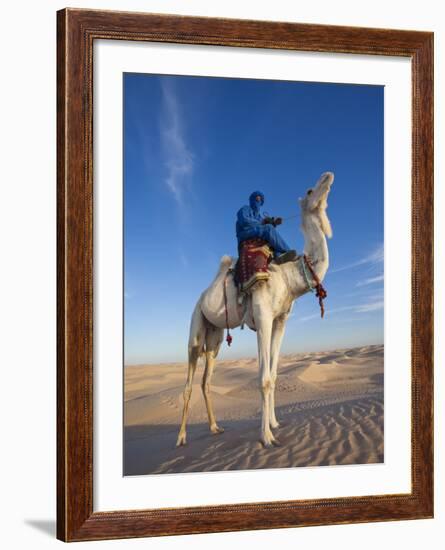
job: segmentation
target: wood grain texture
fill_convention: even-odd
[[[433,72],[433,34],[424,32],[314,25],[68,9],[58,12],[57,23],[57,135],[58,211],[57,223],[58,271],[58,321],[57,518],[57,537],[65,541],[105,539],[330,524],[428,518],[433,516]],[[147,41],[378,55],[410,57],[412,62],[412,341],[412,490],[409,494],[213,506],[175,509],[104,512],[93,512],[93,315],[93,235],[92,90],[93,42],[98,39]]]

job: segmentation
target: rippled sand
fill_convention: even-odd
[[[182,393],[187,371],[186,364],[168,364],[125,367],[124,474],[130,475],[310,466],[375,463],[383,462],[383,345],[324,352],[281,356],[276,392],[276,413],[281,425],[274,433],[281,443],[280,447],[265,450],[259,442],[260,412],[260,397],[258,389],[258,370],[256,358],[217,362],[212,383],[212,395],[215,413],[219,424],[226,430],[222,435],[212,435],[208,428],[206,410],[200,387],[202,365],[198,366],[193,390],[187,436],[187,446],[175,448],[182,410]]]

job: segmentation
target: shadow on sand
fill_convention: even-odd
[[[187,445],[176,448],[179,424],[153,425],[137,425],[124,428],[124,475],[141,475],[167,473],[202,472],[272,468],[286,468],[300,466],[315,466],[378,463],[383,461],[383,393],[377,392],[371,395],[335,403],[314,403],[287,405],[276,409],[281,426],[273,432],[282,445],[266,450],[260,442],[260,416],[239,420],[226,420],[220,424],[225,432],[217,435],[210,433],[207,422],[190,424],[187,430]]]

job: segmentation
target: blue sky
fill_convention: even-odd
[[[283,353],[339,348],[383,342],[383,87],[334,84],[135,74],[124,74],[124,342],[125,364],[185,361],[190,317],[197,299],[214,277],[222,254],[236,255],[235,220],[237,210],[247,202],[251,191],[259,189],[266,195],[264,210],[271,215],[286,217],[299,214],[298,199],[328,169],[336,174],[330,195],[328,213],[333,229],[333,238],[329,241],[330,267],[324,282],[328,293],[325,318],[321,321],[317,300],[309,293],[297,301],[288,324],[282,349]],[[236,329],[232,347],[222,346],[221,359],[256,354],[256,334],[247,330]],[[298,217],[284,223],[279,229],[288,243],[299,251],[304,248]]]

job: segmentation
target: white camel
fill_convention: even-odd
[[[251,291],[246,308],[239,304],[238,292],[231,275],[226,274],[234,262],[230,256],[223,256],[216,278],[200,297],[192,315],[188,348],[189,361],[187,379],[183,395],[184,401],[182,421],[177,441],[177,446],[186,444],[186,425],[194,375],[199,357],[205,357],[205,368],[202,381],[202,389],[207,409],[210,431],[215,434],[225,431],[217,424],[213,410],[210,393],[210,383],[215,363],[227,324],[224,294],[224,284],[226,288],[228,326],[233,329],[244,323],[257,333],[259,372],[259,382],[262,404],[261,441],[265,447],[279,444],[271,430],[279,427],[275,412],[275,400],[274,396],[279,354],[287,320],[295,300],[309,291],[314,282],[313,275],[302,265],[303,257],[277,266],[275,262],[270,263],[270,279],[255,284]],[[326,212],[328,195],[334,179],[334,173],[326,172],[320,178],[314,188],[308,190],[306,196],[299,200],[302,220],[301,227],[305,240],[304,253],[311,261],[315,275],[322,281],[328,268],[329,260],[326,237],[332,237],[331,227]]]

